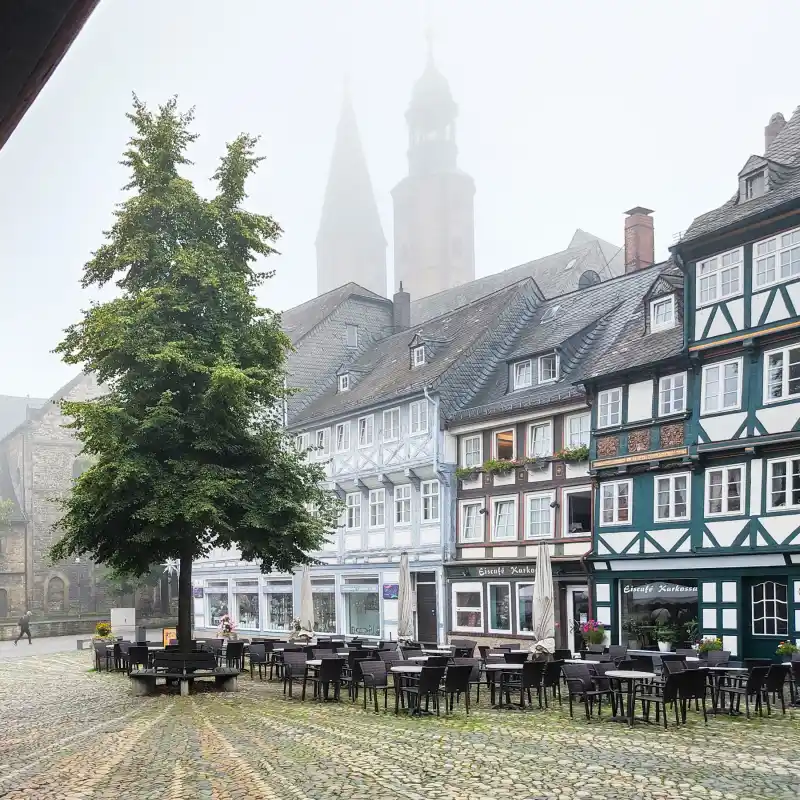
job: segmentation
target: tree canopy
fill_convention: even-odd
[[[282,230],[272,218],[244,210],[245,184],[261,159],[255,155],[256,139],[243,133],[228,145],[214,176],[216,196],[206,200],[180,172],[188,164],[187,149],[197,137],[191,130],[192,112],[182,113],[174,99],[152,112],[137,97],[128,116],[135,129],[121,162],[130,169],[129,196],[115,211],[115,221],[84,270],[81,284],[101,286],[115,280],[120,296],[108,302],[93,304],[67,332],[57,349],[66,362],[94,372],[108,392],[91,402],[64,402],[64,409],[93,464],[77,478],[58,526],[64,533],[51,552],[55,559],[84,554],[124,574],[146,575],[154,563],[180,558],[179,638],[190,637],[191,562],[216,547],[240,549],[243,558],[260,562],[263,571],[288,570],[309,560],[307,553],[319,548],[327,531],[334,526],[339,503],[321,487],[323,471],[295,450],[284,429],[286,358],[292,346],[280,327],[280,315],[259,307],[254,292],[270,274],[254,268],[258,256],[269,256]]]

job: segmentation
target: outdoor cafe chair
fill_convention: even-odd
[[[569,660],[573,658],[572,650],[566,649],[555,649],[553,655],[554,660],[559,661]]]
[[[389,665],[395,664],[399,663],[402,659],[402,655],[395,650],[389,650],[387,651],[379,651],[378,655],[380,660],[385,663]]]
[[[289,697],[292,697],[292,691],[294,680],[300,681],[305,677],[307,666],[306,668],[307,657],[305,652],[290,651],[283,653],[282,666],[283,688],[283,693],[286,694],[287,684]]]
[[[610,645],[608,651],[608,655],[611,659],[613,661],[618,664],[622,661],[626,659],[627,655],[628,647],[620,645]]]
[[[379,660],[363,660],[359,666],[361,671],[364,688],[364,709],[366,710],[368,693],[371,695],[374,702],[375,713],[378,713],[378,691],[383,690],[384,694],[384,710],[387,710],[389,685],[388,678],[388,671],[387,664]]]
[[[329,656],[322,659],[320,665],[315,672],[310,672],[307,664],[303,678],[301,699],[305,700],[307,683],[313,684],[315,698],[328,702],[330,687],[333,686],[333,701],[338,702],[340,698],[342,672],[344,661],[337,656]]]
[[[359,685],[362,681],[362,672],[361,665],[363,661],[372,660],[370,652],[357,650],[349,652],[346,660],[342,660],[343,664],[341,682],[347,686],[349,695],[354,702],[357,700]]]
[[[527,694],[528,704],[532,706],[532,700],[531,689],[536,691],[540,710],[543,706],[543,678],[546,666],[548,662],[538,661],[532,661],[528,662],[523,662],[523,666],[519,678],[519,682],[513,688],[520,688],[520,707],[524,709],[526,696]]]
[[[684,669],[674,674],[680,675],[678,686],[678,693],[680,701],[682,722],[686,723],[687,707],[694,699],[696,710],[701,703],[704,721],[707,725],[708,720],[706,704],[706,697],[709,687],[709,674],[707,668],[699,669]]]
[[[107,646],[106,642],[94,642],[95,664],[95,668],[98,672],[102,670],[102,665],[105,664],[106,671],[109,671],[111,662],[113,661],[113,651]]]
[[[525,663],[528,659],[529,653],[526,651],[509,651],[504,654],[504,659],[505,663],[511,663],[516,664]]]
[[[480,687],[482,680],[481,671],[482,673],[482,663],[480,659],[476,658],[465,658],[455,657],[453,661],[454,665],[461,666],[466,665],[470,666],[470,675],[469,682],[470,688],[475,685],[476,689],[476,702],[480,701]]]
[[[561,683],[563,660],[554,660],[545,662],[545,666],[542,681],[542,691],[545,703],[545,707],[548,707],[548,692],[552,693],[553,700],[558,699],[559,706],[562,704],[561,691]]]
[[[746,709],[746,717],[750,719],[750,697],[754,698],[754,707],[759,716],[763,716],[762,709],[762,697],[769,667],[761,666],[755,666],[747,675],[733,676],[728,677],[726,685],[719,681],[714,705],[716,709],[719,705],[720,695],[728,695],[731,711],[733,711],[733,701],[736,697],[736,712],[740,710],[741,700],[744,696]]]
[[[244,670],[244,642],[240,641],[231,642],[229,641],[224,655],[225,665],[230,668],[235,668],[240,670]]]
[[[437,667],[440,666],[447,666],[450,660],[449,656],[439,655],[432,655],[427,657],[427,661],[423,663],[427,666]]]
[[[771,658],[745,658],[743,663],[745,668],[750,671],[755,667],[770,667],[773,662]]]
[[[249,652],[249,663],[251,680],[253,680],[254,667],[257,667],[260,680],[264,680],[262,672],[266,672],[267,662],[267,653],[265,643],[255,643],[250,645]]]
[[[730,659],[731,652],[723,650],[712,650],[707,652],[705,660],[709,666],[722,666],[727,665]]]
[[[146,669],[150,666],[149,661],[149,648],[146,646],[139,646],[137,645],[129,647],[127,657],[127,670],[129,675],[133,667],[141,667]]]
[[[434,667],[422,666],[419,681],[415,683],[406,682],[396,683],[395,714],[399,711],[398,706],[401,693],[408,696],[409,709],[413,709],[413,713],[420,714],[422,701],[424,697],[427,711],[429,706],[429,702],[432,698],[438,717],[440,712],[439,705],[439,695],[440,685],[445,673],[446,667]]]
[[[472,670],[472,666],[467,664],[453,664],[447,668],[444,678],[444,682],[441,687],[441,692],[445,702],[445,709],[446,713],[453,711],[453,706],[454,698],[458,704],[463,693],[464,694],[466,715],[469,715],[470,701],[470,679]]]
[[[679,710],[679,687],[683,679],[683,673],[669,673],[663,684],[649,683],[634,683],[632,699],[632,706],[628,711],[631,723],[635,712],[635,707],[637,700],[641,702],[644,720],[649,722],[651,704],[655,706],[656,712],[656,723],[658,724],[662,711],[664,728],[668,727],[667,705],[671,705],[674,710],[676,726],[680,724],[681,720]]]
[[[612,713],[616,715],[616,696],[610,687],[608,678],[599,677],[591,672],[589,665],[573,664],[563,664],[563,670],[567,686],[569,703],[570,716],[573,717],[573,700],[583,701],[587,721],[592,718],[594,705],[597,700],[598,716],[602,715],[602,698],[607,698],[612,708]]]
[[[780,702],[782,712],[785,716],[786,710],[783,692],[789,670],[782,664],[772,664],[768,669],[764,686],[764,693],[767,706],[768,715],[771,715],[771,710],[770,696],[771,694],[774,702]]]

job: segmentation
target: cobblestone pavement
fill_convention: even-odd
[[[188,698],[165,694],[149,698],[134,698],[123,675],[92,672],[89,653],[63,653],[0,663],[0,798],[40,798],[44,800],[143,800],[150,798],[161,800],[326,800],[330,798],[420,800],[521,800],[528,798],[641,800],[681,798],[727,798],[731,800],[781,800],[800,797],[800,711],[764,720],[713,718],[706,727],[694,712],[687,727],[667,730],[571,720],[566,709],[510,713],[487,708],[483,692],[480,707],[466,718],[463,708],[450,717],[414,719],[363,710],[347,701],[337,705],[284,699],[279,685],[242,677],[238,694],[201,692]]]

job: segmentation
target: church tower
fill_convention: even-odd
[[[386,250],[387,244],[382,228],[350,95],[346,87],[337,130],[318,234],[316,239],[317,261],[317,295],[322,294],[352,281],[382,296],[387,296]]]
[[[409,174],[392,191],[394,206],[394,285],[402,284],[413,298],[427,296],[472,280],[475,276],[474,251],[474,180],[458,168],[455,136],[457,109],[447,81],[435,65],[430,46],[426,67],[413,89],[411,102],[406,114],[409,136]]]

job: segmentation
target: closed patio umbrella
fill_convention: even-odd
[[[536,652],[553,654],[555,647],[555,627],[552,570],[549,546],[544,543],[539,543],[537,550],[533,598],[533,631],[537,640],[531,649]]]
[[[408,554],[404,551],[401,556],[399,574],[398,599],[398,640],[409,640],[414,638],[413,612],[412,591]]]
[[[301,628],[301,632],[306,633],[310,636],[313,632],[314,622],[313,597],[310,569],[307,565],[302,568],[299,617]]]

